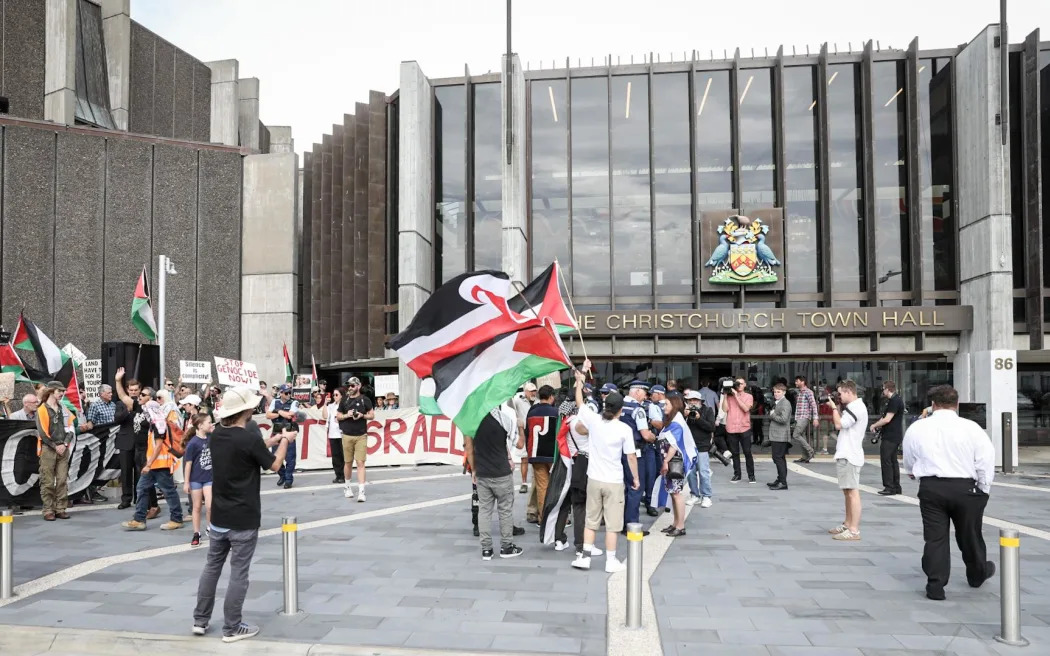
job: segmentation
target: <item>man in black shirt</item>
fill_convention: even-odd
[[[522,549],[513,544],[513,510],[514,488],[507,447],[508,439],[517,437],[517,419],[513,412],[501,405],[490,411],[482,421],[474,436],[465,436],[465,452],[478,491],[479,503],[479,526],[483,560],[491,560],[493,553],[491,533],[492,506],[497,505],[501,537],[500,558],[512,558],[522,554]]]
[[[538,389],[539,401],[529,409],[526,415],[526,447],[529,451],[529,462],[532,466],[534,476],[535,498],[530,497],[526,513],[526,521],[538,524],[543,510],[555,454],[557,449],[556,441],[558,426],[558,413],[555,403],[555,392],[552,386],[544,385]]]
[[[116,445],[120,452],[121,479],[122,495],[118,509],[126,509],[136,502],[135,493],[141,472],[146,462],[147,442],[151,424],[141,406],[152,398],[152,391],[148,388],[143,389],[139,381],[132,379],[124,382],[125,370],[122,366],[115,374],[115,386],[120,402],[117,406],[114,418],[120,426],[116,440]],[[160,512],[155,486],[149,489],[149,502],[146,519],[155,519]]]
[[[347,388],[342,401],[337,409],[337,418],[342,436],[342,443],[344,462],[344,497],[351,500],[354,496],[351,479],[354,463],[357,463],[357,476],[359,485],[358,502],[364,502],[366,480],[365,463],[367,455],[367,422],[375,417],[371,400],[361,394],[361,380],[352,376],[347,383]]]
[[[887,399],[883,417],[869,426],[872,431],[881,431],[880,455],[882,478],[884,489],[879,491],[879,495],[888,496],[901,494],[899,462],[897,456],[904,434],[903,423],[905,408],[903,401],[898,394],[894,381],[888,380],[883,383],[883,396]]]
[[[204,635],[208,629],[214,605],[217,584],[228,554],[230,558],[231,569],[224,606],[223,642],[233,642],[254,636],[259,632],[259,627],[242,622],[242,609],[248,586],[249,567],[256,547],[261,519],[260,468],[277,471],[295,434],[285,430],[263,442],[258,431],[250,431],[246,427],[261,398],[251,388],[241,387],[228,390],[222,398],[222,407],[215,412],[222,423],[209,437],[213,476],[212,497],[209,534],[210,540],[206,563],[200,578],[192,630],[195,635]],[[276,453],[271,453],[268,446],[277,445]]]

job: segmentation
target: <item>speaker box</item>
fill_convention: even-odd
[[[161,382],[159,378],[159,346],[125,342],[104,342],[101,347],[102,363],[102,383],[113,385],[117,368],[125,367],[125,380],[136,379],[143,385],[158,390]]]

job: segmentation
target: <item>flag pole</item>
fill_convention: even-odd
[[[558,273],[559,285],[563,287],[571,310],[573,314],[573,320],[576,325],[576,329],[581,342],[581,346],[585,360],[589,359],[587,355],[585,344],[579,324],[578,317],[574,307],[571,295],[569,292],[568,287],[561,274],[560,262],[555,257],[554,262]]]
[[[159,348],[159,373],[158,390],[164,389],[165,377],[165,314],[166,292],[166,261],[167,259],[165,255],[158,255],[158,262],[159,273],[158,284],[158,306],[157,329],[157,337]]]

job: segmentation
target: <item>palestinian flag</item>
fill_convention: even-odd
[[[537,316],[544,318],[548,317],[552,319],[560,334],[564,334],[576,330],[577,326],[575,319],[564,303],[561,293],[558,262],[553,263],[546,269],[517,295],[510,299],[508,304],[511,310],[523,316],[533,318]]]
[[[550,475],[546,496],[542,503],[540,522],[540,538],[542,544],[553,544],[555,540],[555,526],[560,509],[570,493],[570,485],[572,478],[573,462],[569,445],[569,437],[570,424],[569,417],[561,417],[557,437],[557,451]]]
[[[419,410],[420,414],[428,416],[441,416],[444,414],[439,407],[435,398],[436,390],[436,386],[433,377],[427,377],[421,381],[419,392]]]
[[[431,375],[436,363],[446,360],[514,331],[540,325],[540,319],[523,315],[509,306],[509,298],[516,294],[506,273],[487,270],[462,274],[451,279],[436,290],[421,307],[408,327],[390,341],[390,346],[413,372],[423,379]]]
[[[317,371],[316,361],[313,354],[311,354],[312,372],[314,384],[319,384],[319,380],[318,376]]]
[[[17,380],[21,378],[24,379],[24,370],[21,359],[11,344],[5,344],[0,347],[0,373],[11,373],[15,374]]]
[[[286,377],[286,383],[294,383],[294,372],[287,347],[286,342],[283,345],[283,353]]]
[[[153,341],[157,340],[157,329],[152,308],[150,291],[145,266],[144,266],[136,287],[131,309],[131,320],[133,324],[148,340]]]
[[[481,421],[490,410],[510,398],[521,385],[536,377],[571,367],[571,362],[551,319],[543,319],[539,325],[496,336],[460,353],[436,363],[433,367],[434,399],[444,415],[449,417],[465,435],[474,436]]]
[[[66,383],[66,388],[62,403],[74,414],[74,421],[78,423],[79,418],[83,413],[83,407],[79,391],[78,378],[76,374],[76,368],[70,358],[56,377],[56,379]],[[62,378],[68,365],[69,380]]]
[[[56,379],[55,374],[60,371],[68,360],[71,368],[72,364],[67,355],[45,334],[23,315],[20,315],[18,324],[11,340],[11,345],[23,354],[15,354],[20,359],[26,378],[32,381],[45,383]]]

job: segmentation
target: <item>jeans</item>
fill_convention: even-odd
[[[287,483],[293,483],[295,466],[297,458],[295,442],[289,442],[284,462],[277,473],[280,481]],[[276,454],[279,444],[271,448],[271,453]]]
[[[121,451],[121,458],[122,503],[137,503],[137,490],[142,468],[145,466],[147,449],[145,445],[137,446],[131,451]],[[149,508],[158,508],[158,499],[155,487],[150,487],[148,493]]]
[[[752,444],[751,439],[752,435],[750,430],[740,433],[728,433],[728,440],[729,448],[732,454],[733,468],[735,477],[741,477],[740,454],[743,452],[746,464],[746,470],[749,478],[754,477],[755,473],[754,461],[751,448]]]
[[[638,461],[638,468],[639,472],[641,497],[646,507],[651,507],[652,503],[651,495],[653,487],[660,471],[660,463],[661,459],[655,444],[643,443],[640,448],[641,455]]]
[[[135,521],[141,522],[145,521],[149,503],[149,492],[155,485],[159,486],[167,502],[171,521],[181,523],[183,519],[181,502],[171,472],[167,469],[154,469],[140,476],[136,490],[137,498],[134,515]]]
[[[687,479],[690,491],[693,496],[704,497],[713,497],[713,491],[711,485],[710,455],[706,450],[698,454],[696,465],[690,472]]]
[[[513,474],[502,477],[489,478],[477,477],[479,512],[479,532],[482,550],[492,549],[491,527],[493,506],[497,509],[499,519],[501,546],[506,547],[512,544],[513,530],[513,503],[514,499]]]
[[[219,532],[209,529],[210,542],[205,565],[200,577],[194,616],[194,625],[204,625],[210,621],[215,601],[216,588],[228,555],[230,555],[231,570],[224,603],[224,614],[223,635],[232,635],[242,622],[242,610],[249,584],[249,569],[258,539],[258,529],[250,530],[231,530],[224,532]]]

